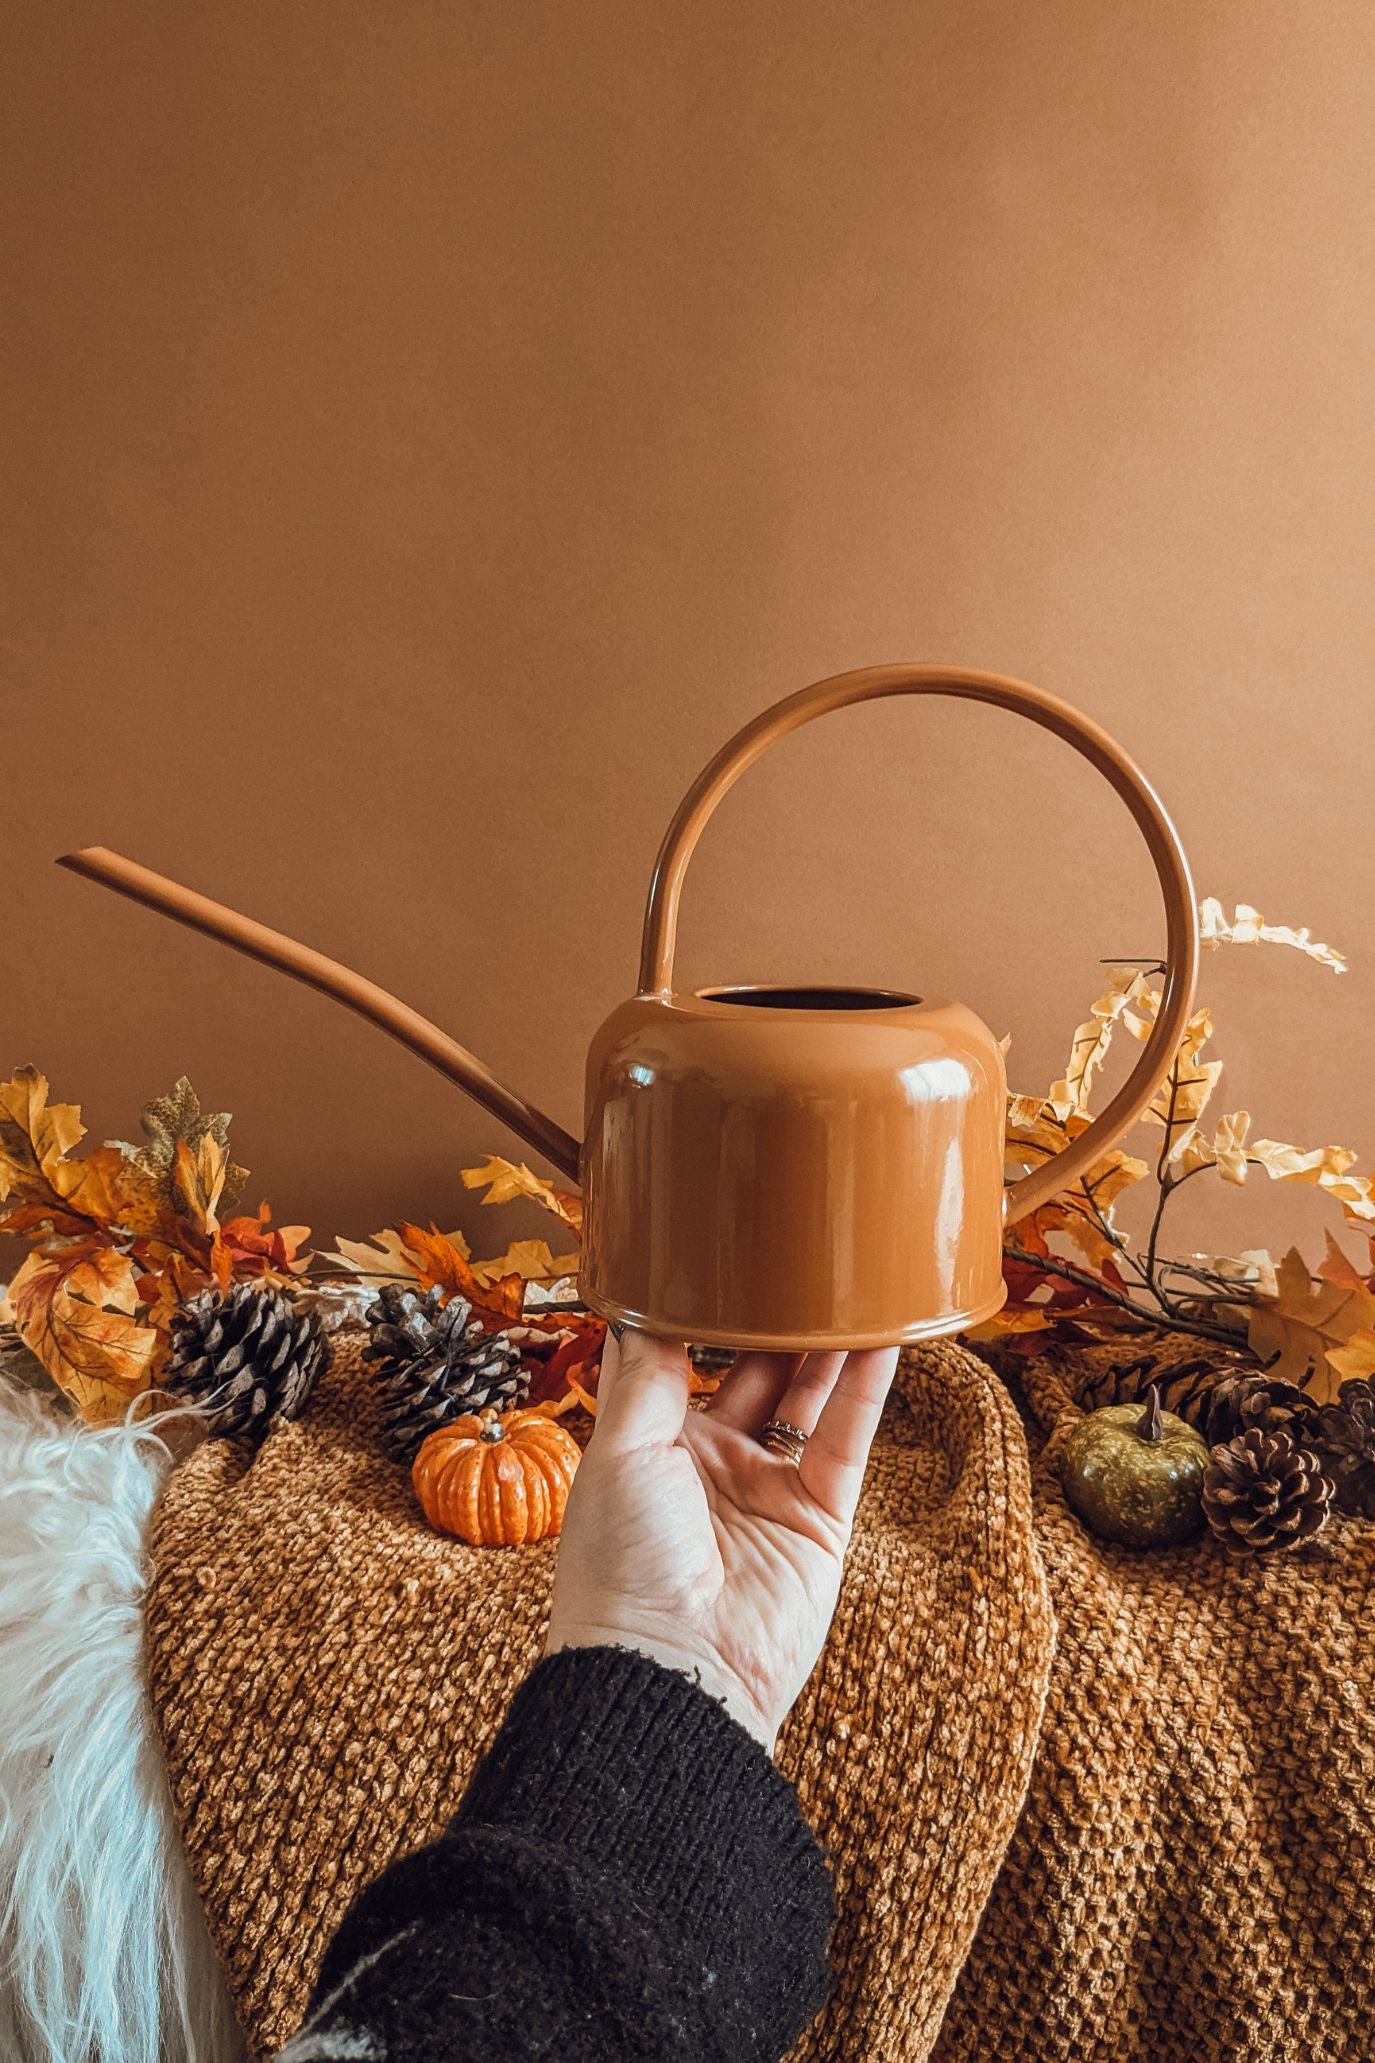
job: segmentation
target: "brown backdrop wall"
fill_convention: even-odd
[[[584,1040],[633,979],[641,903],[658,835],[697,764],[749,712],[818,675],[880,659],[943,658],[1018,672],[1076,699],[1136,751],[1179,818],[1203,889],[1312,926],[1354,956],[1345,979],[1276,952],[1211,958],[1227,1098],[1274,1135],[1375,1146],[1369,1063],[1375,963],[1371,822],[1375,418],[1371,404],[1375,14],[1361,1],[1165,0],[1147,10],[1006,0],[523,4],[115,5],[10,12],[3,69],[6,399],[1,1060],[37,1060],[104,1138],[182,1071],[235,1118],[239,1153],[285,1216],[360,1235],[401,1212],[472,1224],[458,1166],[513,1143],[431,1074],[331,1005],[52,868],[70,845],[104,841],[344,957],[424,1008],[575,1126]],[[850,712],[782,747],[724,807],[691,876],[683,973],[694,978],[858,978],[962,994],[1013,1039],[1016,1082],[1045,1085],[1108,955],[1159,949],[1152,883],[1116,804],[1064,750],[991,714],[929,704]],[[1312,1198],[1191,1187],[1187,1235],[1233,1247],[1316,1226]]]

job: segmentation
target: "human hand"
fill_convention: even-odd
[[[620,1644],[695,1676],[772,1752],[778,1729],[816,1662],[832,1617],[866,1462],[896,1364],[897,1348],[841,1353],[743,1354],[703,1410],[688,1410],[689,1368],[685,1347],[629,1330],[620,1341],[609,1335],[602,1364],[597,1425],[574,1480],[562,1529],[547,1648]],[[757,1435],[775,1417],[809,1434],[799,1466],[765,1449]]]

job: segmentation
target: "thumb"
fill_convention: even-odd
[[[689,1399],[689,1367],[685,1345],[625,1328],[620,1337],[608,1330],[599,1382],[596,1437],[607,1447],[627,1449],[652,1445],[670,1445],[682,1431]]]

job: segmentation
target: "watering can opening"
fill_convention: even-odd
[[[922,999],[906,992],[858,987],[758,984],[705,989],[696,992],[701,1000],[739,1006],[797,1011],[878,1010],[918,1006]]]

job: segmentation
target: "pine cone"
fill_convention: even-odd
[[[1162,1365],[1158,1353],[1148,1353],[1126,1363],[1114,1362],[1085,1387],[1077,1399],[1085,1410],[1145,1400],[1149,1387],[1156,1387],[1162,1406],[1202,1432],[1208,1397],[1221,1382],[1231,1379],[1237,1372],[1237,1364],[1220,1359],[1215,1355],[1193,1356]]]
[[[210,1432],[219,1436],[246,1432],[260,1440],[275,1422],[299,1416],[327,1359],[329,1345],[319,1319],[277,1290],[242,1282],[223,1294],[210,1288],[185,1302],[172,1320],[168,1358],[161,1378],[164,1389],[180,1402],[201,1406]]]
[[[1266,1432],[1254,1427],[1214,1449],[1203,1479],[1202,1499],[1205,1515],[1214,1534],[1232,1551],[1246,1553],[1291,1547],[1319,1532],[1326,1520],[1334,1486],[1312,1454],[1297,1446],[1289,1431]]]
[[[1306,1444],[1307,1427],[1315,1412],[1315,1402],[1307,1392],[1282,1379],[1243,1371],[1224,1374],[1200,1400],[1200,1412],[1195,1422],[1211,1446],[1222,1445],[1253,1429],[1268,1433],[1284,1430],[1292,1436],[1296,1445]]]
[[[1346,1513],[1375,1518],[1375,1379],[1349,1379],[1341,1384],[1336,1400],[1318,1408],[1308,1438],[1324,1470],[1334,1480],[1336,1505]]]
[[[363,1358],[378,1362],[382,1377],[382,1428],[384,1444],[399,1460],[410,1461],[428,1433],[462,1415],[493,1407],[501,1411],[523,1404],[529,1388],[529,1372],[520,1367],[519,1349],[505,1333],[489,1331],[475,1316],[468,1301],[455,1293],[446,1304],[441,1291],[433,1288],[422,1296],[402,1285],[387,1284],[367,1314],[371,1337]]]

